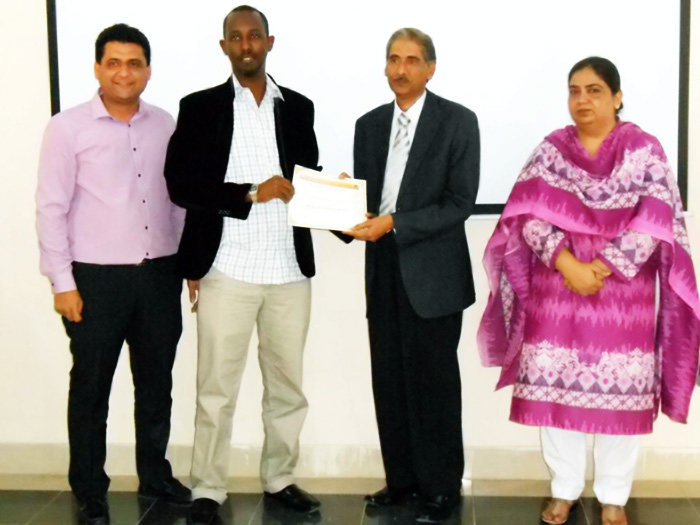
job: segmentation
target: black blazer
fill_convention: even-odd
[[[165,176],[172,201],[187,210],[184,229],[178,252],[179,263],[185,279],[200,279],[209,271],[218,251],[223,229],[223,216],[244,220],[248,217],[252,204],[245,200],[251,184],[224,183],[227,169],[234,125],[233,103],[234,91],[232,79],[221,85],[188,95],[181,100],[177,126],[168,147],[165,165]],[[275,99],[275,124],[280,164],[285,178],[292,180],[294,164],[318,170],[318,148],[314,129],[314,106],[310,100],[298,93],[280,86],[284,100]],[[301,271],[307,278],[316,274],[311,235],[309,229],[294,227],[293,235],[297,260]]]
[[[397,200],[397,209],[393,215],[402,281],[412,306],[418,315],[424,318],[433,318],[462,311],[474,302],[475,294],[464,224],[474,208],[479,182],[480,144],[477,116],[465,107],[427,92],[425,103],[416,130]],[[360,118],[356,123],[354,145],[354,177],[366,179],[368,212],[378,214],[389,148],[394,102],[374,109]],[[371,290],[374,276],[375,245],[368,242],[366,248],[366,291]]]

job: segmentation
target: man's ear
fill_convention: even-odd
[[[432,79],[434,75],[436,68],[436,64],[435,62],[431,62],[429,65],[429,72],[428,81]]]

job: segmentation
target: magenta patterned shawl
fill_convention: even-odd
[[[656,412],[660,409],[673,420],[685,422],[698,369],[698,348],[700,344],[700,304],[679,192],[662,147],[656,139],[632,123],[620,122],[605,140],[593,160],[579,142],[575,126],[570,126],[552,133],[537,147],[520,174],[485,252],[484,261],[490,288],[490,297],[478,331],[478,345],[483,366],[502,366],[498,388],[513,384],[518,372],[518,360],[523,340],[526,307],[530,290],[530,273],[535,257],[521,235],[524,222],[533,217],[544,220],[571,234],[597,235],[611,242],[625,229],[647,234],[660,241],[660,297],[656,334],[656,352],[659,357],[660,391],[656,397]],[[620,245],[621,250],[635,250],[634,246]]]

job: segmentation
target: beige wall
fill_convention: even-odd
[[[45,6],[44,0],[0,0],[0,66],[2,70],[0,117],[0,171],[3,181],[0,197],[0,237],[5,255],[0,260],[0,334],[0,472],[64,473],[67,459],[65,412],[70,356],[59,318],[53,313],[48,282],[38,274],[38,256],[34,228],[34,194],[38,150],[42,132],[50,113],[49,101]],[[305,359],[306,389],[311,408],[302,436],[303,455],[298,474],[306,476],[382,476],[372,404],[362,282],[362,247],[359,243],[346,247],[326,233],[315,233],[319,274],[314,280],[313,315]],[[487,287],[479,261],[496,219],[480,217],[469,221],[467,227],[476,269],[478,303],[466,312],[460,355],[463,376],[464,428],[468,478],[526,478],[547,476],[538,453],[538,430],[508,422],[509,390],[493,393],[498,371],[481,368],[474,345],[476,327],[487,296]],[[662,416],[653,435],[642,438],[645,451],[640,461],[639,477],[700,479],[700,408],[696,397],[688,426],[672,424]],[[178,473],[187,474],[193,432],[196,356],[194,318],[185,310],[185,329],[175,369],[172,451]],[[255,475],[262,436],[260,417],[261,383],[254,352],[250,354],[234,424],[233,475]],[[133,450],[132,395],[127,361],[123,358],[115,378],[109,422],[109,470],[114,473],[133,474]],[[696,214],[700,196],[700,19],[700,10],[694,11],[692,23],[696,36],[692,43],[690,181],[688,222],[693,246],[700,251],[700,219]]]

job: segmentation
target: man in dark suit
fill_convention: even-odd
[[[387,487],[365,498],[370,506],[395,505],[421,497],[418,522],[436,522],[447,518],[459,503],[464,464],[461,425],[461,388],[457,352],[464,309],[474,302],[474,289],[464,224],[473,209],[478,187],[480,150],[478,124],[474,112],[425,90],[436,66],[435,50],[429,35],[408,27],[393,34],[387,46],[386,78],[396,97],[395,102],[378,107],[357,120],[354,145],[354,177],[367,180],[367,204],[372,217],[346,234],[369,242],[366,247],[366,289],[374,397]]]
[[[317,169],[318,149],[313,127],[314,109],[312,102],[298,93],[277,85],[265,72],[266,57],[274,43],[264,14],[245,4],[232,10],[224,20],[224,39],[219,43],[232,64],[233,76],[222,85],[186,96],[181,102],[177,127],[169,145],[165,171],[172,200],[188,210],[178,254],[180,264],[190,287],[190,298],[197,308],[198,340],[197,411],[192,473],[194,501],[189,520],[194,523],[209,523],[226,497],[229,452],[233,414],[253,327],[257,325],[260,363],[265,389],[263,400],[264,440],[261,463],[261,476],[266,498],[303,512],[315,512],[320,502],[295,485],[293,472],[299,456],[299,435],[309,406],[301,388],[303,351],[310,315],[310,279],[316,273],[310,230],[287,225],[287,203],[295,193],[291,182],[294,164]]]

